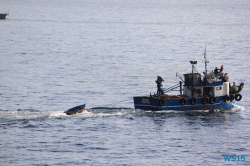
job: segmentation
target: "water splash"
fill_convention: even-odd
[[[90,108],[80,113],[72,115],[66,115],[62,110],[54,111],[42,111],[30,109],[19,109],[15,111],[7,110],[0,110],[0,123],[4,123],[12,121],[33,120],[39,120],[63,118],[94,118],[98,118],[114,116],[124,116],[133,117],[139,115],[160,114],[197,114],[224,113],[234,113],[236,112],[245,110],[245,108],[241,106],[237,105],[236,105],[230,110],[226,110],[224,111],[220,110],[216,110],[208,111],[210,110],[182,111],[150,111],[136,110],[132,108],[120,107],[98,107]]]

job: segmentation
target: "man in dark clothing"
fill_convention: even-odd
[[[157,95],[164,94],[164,93],[161,87],[162,87],[162,84],[161,84],[164,80],[161,78],[163,77],[157,76],[157,80],[155,81],[157,85]]]
[[[219,72],[220,70],[216,67],[214,71],[214,75],[216,76]]]

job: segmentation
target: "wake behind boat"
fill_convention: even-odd
[[[180,79],[180,83],[167,89],[161,89],[163,80],[159,75],[156,80],[157,86],[157,93],[152,95],[146,96],[134,96],[134,103],[135,109],[150,110],[154,111],[167,110],[218,110],[226,110],[230,109],[235,105],[236,101],[240,101],[242,99],[242,95],[240,93],[244,86],[244,83],[241,83],[237,86],[235,83],[231,86],[229,82],[229,78],[228,73],[223,72],[224,69],[223,64],[220,69],[216,69],[208,73],[206,64],[210,62],[206,58],[206,49],[204,54],[205,62],[205,71],[202,76],[202,74],[197,72],[195,66],[197,63],[197,61],[189,61],[192,65],[192,73],[188,73],[184,74],[184,80],[178,75]],[[180,94],[176,95],[169,95],[165,93],[172,91],[177,89],[179,90]]]

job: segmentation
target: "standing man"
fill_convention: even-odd
[[[163,77],[157,76],[157,80],[155,81],[157,85],[157,95],[159,95],[164,94],[164,93],[161,87],[162,87],[162,82],[163,82],[165,81],[161,78]]]

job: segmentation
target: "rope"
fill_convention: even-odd
[[[116,103],[119,103],[129,101],[131,100],[131,98],[126,100],[117,101],[113,103],[105,104],[104,106],[112,105]]]

